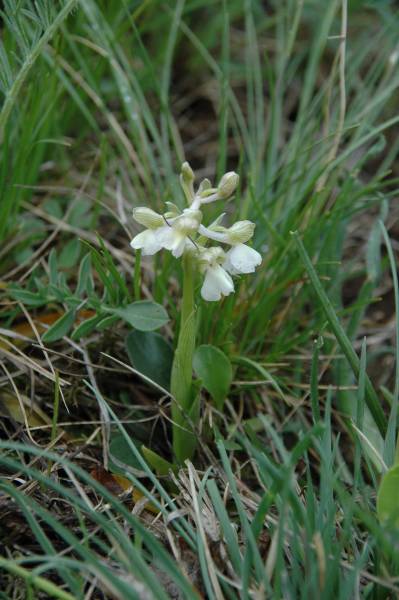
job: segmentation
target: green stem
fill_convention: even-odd
[[[136,301],[140,300],[141,294],[141,250],[137,250],[136,253],[135,257],[134,276],[134,298]]]
[[[396,448],[394,462],[394,466],[395,466],[399,465],[399,432],[397,436]]]
[[[51,442],[54,442],[57,434],[57,430],[59,410],[60,387],[59,380],[59,373],[57,369],[55,372],[55,386],[54,397],[53,412],[51,434]],[[48,477],[51,475],[51,469],[54,461],[49,460],[47,470]]]
[[[190,255],[185,255],[183,258],[183,278],[184,276],[183,285],[182,312],[182,324],[184,325],[188,320],[194,311],[194,270],[193,263],[192,259]],[[182,326],[179,333],[179,343],[182,336]]]
[[[57,434],[57,430],[59,410],[60,387],[59,380],[59,374],[58,369],[55,373],[55,386],[54,397],[53,414],[51,434],[51,443],[55,440]]]
[[[194,299],[194,268],[192,259],[190,255],[184,255],[183,260],[183,294],[181,310],[181,318],[179,334],[173,362],[171,380],[173,435],[173,448],[176,461],[182,463],[193,455],[196,447],[196,438],[192,430],[192,424],[198,420],[197,414],[197,404],[192,383],[192,365],[195,346],[196,322]]]
[[[61,600],[74,600],[72,595],[64,591],[51,582],[40,576],[36,575],[29,570],[17,564],[13,561],[0,557],[0,568],[8,571],[14,575],[23,578],[27,584],[30,584],[54,598]]]

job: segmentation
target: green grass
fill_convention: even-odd
[[[395,255],[397,250],[398,126],[397,105],[399,78],[397,51],[399,20],[393,2],[349,2],[346,28],[345,2],[308,0],[265,3],[258,1],[114,2],[87,0],[48,2],[4,2],[5,23],[0,50],[0,348],[3,370],[0,376],[1,448],[1,523],[0,588],[4,598],[115,598],[170,597],[174,588],[184,597],[235,598],[395,598],[399,591],[398,530],[378,522],[375,496],[382,473],[394,463],[398,431],[399,307]],[[144,204],[160,210],[165,200],[184,206],[177,175],[184,159],[202,176],[216,180],[227,170],[240,171],[240,187],[227,209],[230,217],[256,221],[254,245],[265,257],[256,274],[237,280],[236,293],[220,303],[197,302],[200,318],[197,344],[213,344],[226,352],[234,367],[234,383],[221,415],[204,393],[196,458],[172,480],[152,474],[137,448],[143,443],[170,460],[169,404],[123,365],[129,363],[125,348],[128,325],[100,311],[150,297],[165,306],[172,321],[160,331],[172,343],[180,321],[181,268],[167,252],[139,262],[128,246],[135,229],[130,209]],[[93,466],[108,462],[123,472],[160,512],[131,514],[131,497],[118,499],[88,475]],[[46,339],[20,343],[15,336],[21,323],[56,311],[69,314]],[[40,429],[28,410],[28,428],[11,415],[10,392],[19,407],[23,394],[50,417]],[[124,460],[112,458],[112,441],[118,433],[127,439]],[[10,516],[28,527],[23,535],[9,525]],[[92,310],[79,330],[76,316],[79,310]],[[207,208],[212,220],[224,207]]]

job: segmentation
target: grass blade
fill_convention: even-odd
[[[356,377],[358,377],[360,372],[360,361],[350,341],[337,316],[332,304],[327,295],[322,285],[314,267],[297,232],[292,232],[298,251],[309,277],[318,299],[325,313],[332,330]],[[365,379],[366,402],[378,428],[383,436],[385,434],[387,425],[386,418],[383,411],[378,397],[368,376],[366,374]]]

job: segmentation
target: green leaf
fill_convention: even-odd
[[[101,255],[95,248],[91,248],[91,259],[93,266],[105,288],[112,303],[117,303],[117,292],[113,283],[112,279],[107,272],[106,268],[104,267],[103,260]]]
[[[70,290],[66,289],[65,288],[64,286],[59,283],[57,286],[52,284],[49,285],[47,291],[48,295],[52,295],[57,302],[62,303],[65,301],[65,296],[70,294]],[[62,274],[59,274],[59,278],[60,278]]]
[[[367,244],[366,249],[366,257],[367,273],[372,282],[376,284],[379,280],[381,275],[381,231],[380,227],[377,222],[372,228],[369,235]]]
[[[68,221],[72,226],[81,228],[90,227],[91,216],[90,212],[91,206],[90,202],[84,198],[80,197],[79,202],[75,203],[69,212],[68,217]]]
[[[16,264],[20,265],[24,263],[26,263],[30,260],[34,253],[34,251],[33,247],[29,245],[30,246],[16,248],[13,252],[12,255],[13,259],[15,260]]]
[[[118,316],[140,331],[152,331],[158,329],[164,325],[170,320],[164,307],[152,301],[138,301],[121,308],[107,310]]]
[[[42,341],[46,343],[53,342],[57,341],[61,339],[69,332],[72,327],[75,320],[75,310],[73,309],[67,312],[54,323],[46,332],[42,337]]]
[[[111,436],[109,449],[110,457],[110,466],[113,471],[124,474],[122,466],[117,463],[123,463],[123,464],[141,471],[144,469],[134,454],[123,434],[118,433]],[[135,445],[138,450],[141,446],[141,442],[131,437],[130,436],[130,441]]]
[[[398,458],[398,447],[395,449],[396,440],[398,435],[397,428],[397,420],[399,408],[399,284],[397,270],[397,264],[391,242],[389,238],[388,233],[382,221],[379,224],[387,250],[391,269],[395,303],[395,369],[395,383],[392,404],[388,422],[387,434],[385,440],[385,445],[383,457],[387,465],[392,466]]]
[[[129,333],[126,340],[126,345],[129,358],[134,368],[147,377],[167,390],[170,388],[170,381],[173,358],[173,350],[170,344],[158,333],[150,332],[145,332],[136,330]]]
[[[110,277],[113,282],[115,288],[120,290],[120,297],[129,299],[130,295],[124,278],[119,272],[114,262],[112,255],[106,247],[102,239],[98,236],[98,241],[101,247],[104,266],[106,266]]]
[[[49,254],[48,262],[49,272],[49,278],[50,284],[57,286],[58,272],[58,268],[57,253],[55,249],[56,248],[52,248]]]
[[[24,304],[32,306],[40,306],[47,302],[40,294],[32,292],[27,290],[19,289],[10,289],[10,294],[14,299],[23,303]]]
[[[96,328],[98,331],[102,331],[107,329],[111,326],[118,321],[118,317],[114,315],[110,316],[104,316],[103,314],[101,319],[98,323]]]
[[[215,402],[216,407],[222,411],[224,401],[229,391],[232,380],[232,369],[231,364],[228,358],[220,349],[211,345],[201,345],[196,350],[194,355],[193,364],[194,370],[196,374],[202,381],[203,386],[211,395]]]
[[[381,522],[388,522],[392,525],[399,528],[399,465],[396,465],[387,471],[381,481],[377,496],[377,511],[378,517]]]
[[[48,200],[47,200],[43,203],[42,208],[46,213],[55,218],[61,220],[63,216],[63,212],[62,207],[58,199],[50,199]]]
[[[78,279],[78,283],[76,289],[76,295],[81,296],[86,293],[86,294],[90,293],[93,289],[92,277],[91,272],[91,256],[88,252],[83,258],[80,263]]]
[[[103,315],[102,314],[96,315],[90,318],[85,320],[78,325],[74,330],[71,336],[73,340],[78,340],[82,337],[86,336],[92,332],[96,327],[99,322],[103,319]]]
[[[74,266],[78,261],[80,253],[81,247],[80,242],[78,238],[75,237],[65,244],[61,252],[59,258],[59,266],[63,268],[70,268]]]
[[[170,471],[177,473],[178,467],[168,461],[152,450],[143,445],[142,444],[141,450],[144,457],[148,464],[154,469],[158,476],[168,476]]]

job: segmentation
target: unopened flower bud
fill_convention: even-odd
[[[139,223],[149,229],[156,229],[165,225],[164,219],[161,215],[157,213],[153,210],[147,207],[138,207],[133,210],[133,218]]]
[[[253,236],[255,227],[254,223],[248,220],[239,221],[232,225],[226,232],[228,239],[228,243],[234,245],[238,244],[242,244],[248,241]]]
[[[182,165],[181,170],[181,176],[184,181],[184,182],[189,183],[194,181],[195,177],[194,173],[190,165],[186,160]]]
[[[210,189],[211,187],[211,183],[209,179],[206,178],[201,181],[199,186],[198,189],[198,194],[201,195],[202,195],[202,193]]]
[[[227,172],[222,178],[218,186],[218,197],[225,199],[229,198],[234,192],[237,187],[239,180],[239,175],[234,172]]]
[[[184,162],[181,167],[180,182],[182,188],[186,198],[189,204],[191,204],[194,198],[194,188],[193,184],[195,177],[194,173],[190,166],[188,162]]]

